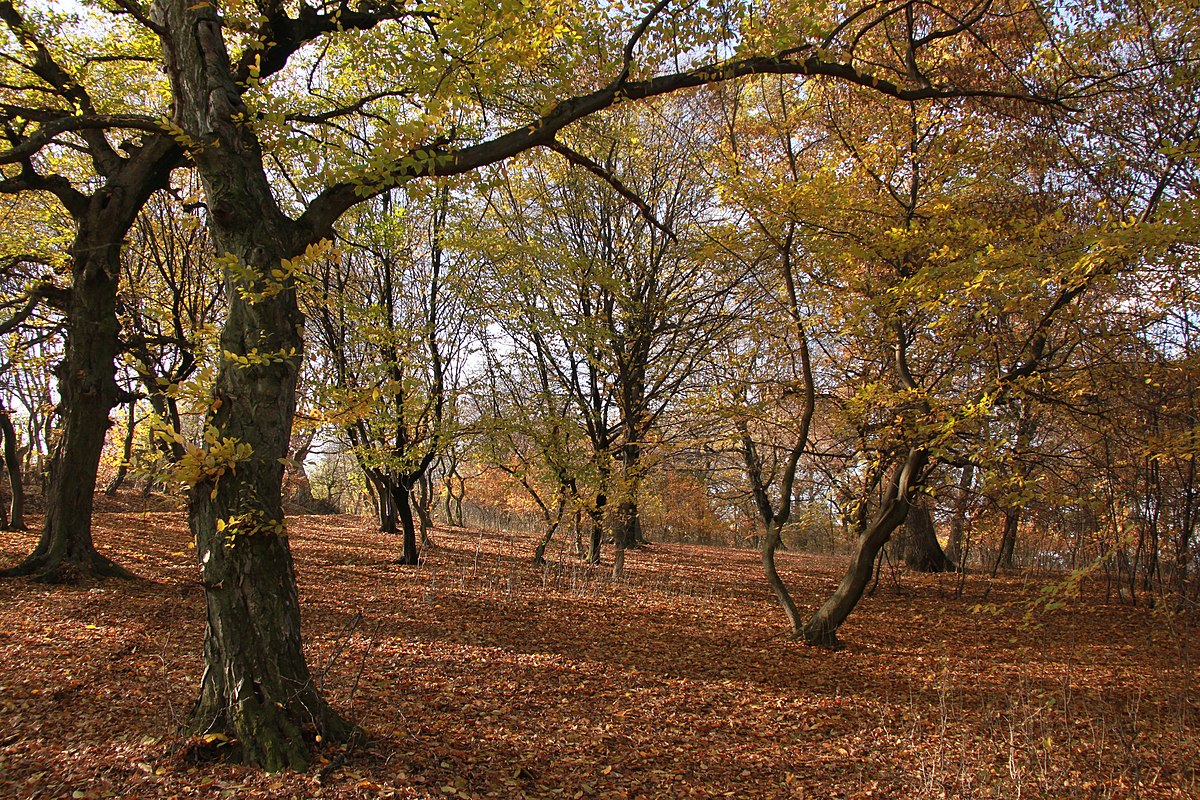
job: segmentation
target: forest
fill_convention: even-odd
[[[0,0],[0,671],[0,793],[21,797],[1198,797],[1200,690],[1195,669],[1200,618],[1200,11],[1194,1],[870,0],[495,0]]]

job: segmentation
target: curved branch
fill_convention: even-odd
[[[0,335],[7,334],[25,322],[33,313],[42,301],[55,308],[65,308],[69,298],[69,290],[62,289],[49,282],[44,282],[36,285],[26,293],[24,304],[8,319],[0,320]]]
[[[28,69],[51,86],[55,88],[60,96],[86,114],[94,113],[94,106],[86,89],[67,71],[58,64],[47,47],[32,34],[32,29],[10,0],[0,0],[0,18],[19,42],[33,52],[34,62]],[[116,168],[120,159],[109,143],[100,129],[89,129],[84,133],[91,155],[98,171],[105,174]]]
[[[450,151],[435,143],[414,149],[384,170],[330,186],[317,197],[298,220],[313,238],[329,236],[334,222],[353,205],[417,177],[460,175],[503,160],[537,146],[549,146],[558,132],[570,124],[608,108],[623,100],[640,100],[753,75],[824,76],[872,89],[891,98],[907,101],[966,97],[1016,99],[1051,106],[1061,105],[1057,99],[997,90],[976,90],[927,86],[906,88],[845,63],[825,60],[808,50],[793,49],[771,56],[760,56],[701,66],[690,70],[604,88],[564,100],[540,118],[485,141]]]

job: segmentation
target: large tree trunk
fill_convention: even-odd
[[[208,433],[210,459],[217,464],[193,489],[190,518],[206,593],[205,667],[199,700],[192,715],[192,729],[199,733],[225,733],[238,741],[243,759],[269,770],[308,767],[310,742],[319,734],[332,742],[346,737],[352,729],[325,704],[313,683],[301,649],[300,616],[293,565],[282,515],[283,460],[288,451],[302,338],[295,292],[289,289],[255,303],[246,302],[232,285],[229,315],[221,340],[222,350],[237,357],[252,353],[293,353],[297,355],[248,364],[226,359],[218,373]],[[217,244],[227,252],[243,254],[239,260],[262,272],[291,251],[268,226],[246,205],[238,208],[243,224],[215,229]]]
[[[77,224],[71,251],[72,285],[65,306],[66,336],[64,358],[56,370],[59,381],[61,435],[50,466],[50,479],[46,491],[47,510],[42,536],[34,552],[17,567],[0,575],[35,575],[52,581],[81,575],[130,577],[129,573],[95,550],[90,532],[98,466],[109,422],[108,415],[119,399],[114,362],[119,347],[116,308],[121,248],[132,224],[152,193],[166,185],[170,172],[182,155],[177,145],[168,137],[146,134],[122,158],[101,135],[83,134],[95,163],[101,166],[105,182],[88,197],[72,188],[50,187]]]
[[[905,565],[916,571],[930,573],[939,573],[953,567],[941,547],[937,539],[932,517],[931,502],[927,495],[922,495],[911,502],[905,522],[902,540],[902,554]]]
[[[0,576],[33,575],[48,581],[71,580],[83,575],[128,578],[131,574],[94,549],[91,523],[98,468],[110,420],[109,413],[118,402],[119,393],[115,377],[115,359],[119,351],[119,325],[116,310],[121,240],[127,225],[113,236],[111,214],[98,207],[105,192],[97,192],[85,221],[80,224],[72,251],[74,280],[66,316],[65,356],[56,371],[59,381],[61,434],[50,465],[50,479],[46,500],[47,510],[42,534],[36,549],[18,566],[3,572]]]
[[[20,453],[17,444],[17,436],[8,410],[0,409],[0,433],[3,439],[3,458],[11,494],[6,527],[11,530],[27,530],[24,518],[24,492]]]
[[[175,99],[176,122],[195,143],[191,153],[204,184],[214,242],[225,266],[229,310],[219,346],[226,355],[219,365],[205,435],[206,449],[192,494],[190,516],[206,597],[205,669],[191,727],[199,733],[222,733],[236,739],[244,759],[272,771],[284,768],[305,769],[310,763],[309,744],[318,734],[328,741],[344,740],[353,728],[332,711],[318,692],[304,660],[294,569],[282,514],[283,463],[289,447],[303,345],[302,320],[293,279],[281,269],[283,260],[300,258],[312,237],[281,212],[269,186],[254,128],[242,121],[251,117],[232,78],[216,6],[184,0],[160,0],[155,11],[164,26],[167,68]]]
[[[803,627],[803,638],[807,644],[822,646],[838,646],[837,631],[859,602],[872,576],[875,558],[893,532],[906,518],[913,493],[918,487],[928,460],[928,454],[922,449],[909,450],[906,460],[894,469],[879,510],[876,515],[860,534],[846,574],[835,591]]]

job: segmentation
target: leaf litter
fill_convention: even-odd
[[[342,516],[290,518],[301,596],[307,657],[327,699],[364,729],[370,741],[347,751],[325,745],[310,772],[269,774],[235,764],[191,759],[179,731],[200,680],[203,597],[181,512],[98,513],[94,529],[98,547],[146,580],[50,587],[21,579],[0,581],[0,796],[18,798],[586,798],[632,800],[637,798],[1200,797],[1200,701],[1195,624],[1164,612],[1105,601],[1102,581],[1085,582],[1081,599],[1027,620],[1026,601],[1051,579],[968,577],[959,597],[956,577],[904,575],[866,598],[842,631],[843,651],[811,650],[786,636],[753,552],[657,543],[629,555],[625,580],[612,582],[609,567],[583,565],[562,542],[542,567],[532,564],[533,539],[519,534],[439,528],[419,567],[396,566],[397,539],[378,533],[370,519]],[[835,585],[843,564],[834,558],[785,552],[779,564],[799,603],[813,609]],[[15,563],[36,544],[35,534],[7,533],[0,540],[0,567]]]

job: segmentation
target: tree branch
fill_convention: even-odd
[[[612,88],[619,88],[625,83],[629,76],[633,60],[634,52],[638,42],[646,32],[653,21],[665,8],[672,0],[659,0],[649,13],[644,17],[631,35],[623,50],[623,60],[621,72],[612,84]]]
[[[86,115],[77,116],[65,114],[59,118],[42,122],[37,133],[12,146],[9,150],[0,153],[0,164],[10,164],[24,161],[52,143],[58,136],[68,132],[101,131],[116,129],[128,129],[160,134],[164,132],[159,123],[150,117],[132,114]]]
[[[630,189],[611,172],[598,163],[553,138],[546,146],[553,151],[561,155],[570,163],[583,168],[608,183],[616,192],[634,205],[649,224],[663,232],[673,241],[678,241],[677,237],[671,229],[659,221],[646,201]]]
[[[825,76],[868,88],[903,101],[966,97],[1014,99],[1045,105],[1061,105],[1056,99],[998,90],[976,90],[927,86],[904,88],[845,63],[824,60],[808,49],[794,49],[772,56],[760,56],[701,66],[694,69],[604,88],[564,100],[540,118],[488,140],[449,151],[434,143],[415,148],[383,170],[331,186],[318,195],[299,220],[313,239],[329,236],[334,222],[351,206],[414,178],[463,174],[500,161],[537,146],[549,146],[558,132],[570,124],[626,100],[642,100],[678,91],[754,75]]]

